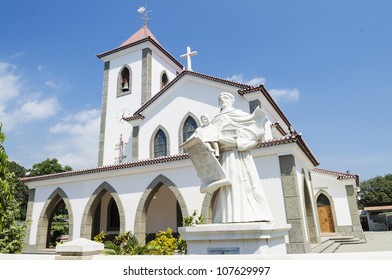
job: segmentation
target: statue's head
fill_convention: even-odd
[[[227,108],[232,107],[232,106],[234,102],[234,95],[228,92],[224,92],[220,93],[218,98],[219,104],[222,109],[226,109]]]
[[[210,119],[209,115],[205,114],[203,115],[201,115],[200,118],[202,125],[205,126],[209,125],[210,121]]]

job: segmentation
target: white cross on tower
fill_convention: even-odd
[[[187,49],[187,53],[180,56],[182,58],[187,58],[187,70],[192,71],[191,58],[191,56],[193,56],[197,55],[197,51],[191,51],[191,49],[188,45]]]

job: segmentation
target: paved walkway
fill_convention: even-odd
[[[392,251],[392,231],[367,231],[369,232],[364,232],[367,242],[362,244],[355,244],[341,245],[334,253],[342,253],[365,252],[371,252],[388,251]]]

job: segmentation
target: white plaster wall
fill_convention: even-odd
[[[189,160],[181,160],[174,167],[171,163],[166,163],[159,164],[159,170],[153,170],[148,166],[137,168],[131,168],[124,171],[116,171],[106,172],[104,178],[96,179],[94,175],[89,175],[89,178],[80,178],[80,182],[74,182],[62,183],[60,178],[58,183],[54,183],[49,186],[36,188],[35,202],[33,210],[33,221],[31,229],[30,244],[35,244],[36,239],[38,219],[49,196],[59,187],[63,190],[70,200],[74,219],[73,236],[75,239],[80,237],[80,233],[82,217],[92,193],[104,182],[110,184],[118,194],[125,213],[125,231],[134,230],[136,209],[144,192],[155,178],[162,175],[169,179],[179,190],[185,201],[188,214],[191,214],[195,209],[200,215],[205,194],[199,192],[200,181],[194,169]],[[260,176],[261,182],[270,205],[273,215],[275,221],[279,223],[285,223],[286,219],[280,178],[278,157],[274,156],[254,158]],[[157,168],[156,164],[153,168]]]
[[[173,67],[159,55],[155,52],[153,52],[152,55],[152,86],[151,84],[152,95],[154,95],[160,91],[161,89],[161,75],[163,71],[165,71],[168,77],[170,83],[176,76],[176,73],[177,69]]]
[[[280,169],[278,156],[274,155],[275,156],[254,157],[255,162],[261,182],[263,188],[268,202],[270,206],[273,216],[274,222],[279,223],[285,223],[287,222],[283,197],[282,183],[281,180]]]
[[[171,92],[166,95],[159,98],[159,104],[147,109],[146,117],[140,126],[139,139],[139,159],[150,158],[150,143],[154,132],[157,127],[161,126],[165,128],[169,135],[170,151],[171,155],[179,153],[179,146],[178,139],[182,119],[190,112],[199,117],[203,114],[208,114],[211,118],[219,113],[218,96],[220,92],[230,90],[236,96],[235,107],[248,112],[249,110],[248,102],[236,94],[233,88],[225,87],[218,87],[215,83],[210,85],[192,80],[188,80],[185,82],[181,83]]]
[[[349,209],[345,185],[353,184],[348,181],[344,180],[337,180],[334,176],[321,174],[313,171],[312,176],[312,180],[314,188],[315,195],[321,190],[325,191],[331,196],[333,201],[333,206],[331,202],[331,204],[334,208],[333,210],[335,214],[336,220],[336,224],[339,226],[343,226],[352,225],[351,217]]]
[[[113,164],[116,162],[115,158],[118,157],[118,150],[114,149],[119,142],[120,135],[122,134],[124,142],[131,143],[132,128],[131,125],[120,120],[121,115],[125,112],[125,116],[131,116],[141,105],[141,70],[142,65],[141,60],[142,56],[141,51],[136,51],[114,59],[110,62],[110,66],[108,82],[108,91],[106,117],[105,130],[104,157],[103,159],[104,165]],[[117,97],[117,79],[120,71],[124,65],[128,65],[132,71],[132,89],[131,94],[129,94]],[[130,159],[130,155],[126,157],[129,162]]]

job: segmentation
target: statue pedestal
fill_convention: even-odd
[[[267,222],[249,222],[245,223],[213,224],[203,224],[190,227],[182,227],[178,229],[183,239],[187,242],[188,254],[251,254],[286,254],[286,238],[291,227],[289,224],[275,224]]]

